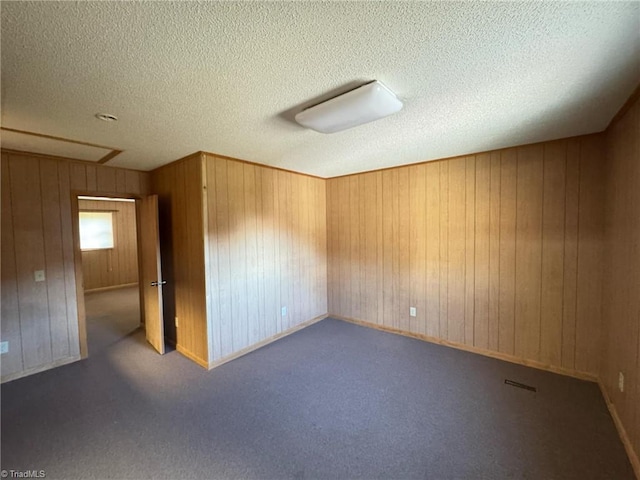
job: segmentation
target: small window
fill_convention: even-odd
[[[87,250],[110,249],[114,248],[113,221],[112,212],[93,212],[79,211],[80,246],[83,251]]]

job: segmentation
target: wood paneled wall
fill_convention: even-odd
[[[600,380],[628,437],[637,474],[640,475],[640,374],[640,101],[636,100],[632,107],[607,131],[607,200],[606,205],[603,308],[604,330],[602,364]],[[621,371],[624,376],[624,393],[618,389],[618,375]]]
[[[1,330],[2,341],[9,341],[9,352],[2,356],[2,382],[79,359],[79,336],[71,203],[73,191],[100,194],[119,193],[137,195],[146,193],[148,188],[148,174],[140,172],[31,155],[2,152],[2,220],[1,275],[2,279]],[[45,270],[46,282],[34,282],[35,270]]]
[[[212,347],[209,364],[214,364],[237,352],[322,315],[327,313],[326,199],[325,180],[232,160],[207,154],[205,158],[206,209],[207,291]],[[281,316],[281,308],[287,306],[287,316]]]
[[[83,278],[85,291],[95,289],[135,283],[138,283],[138,265],[136,223],[136,205],[132,202],[93,200],[79,200],[79,209],[93,211],[112,211],[113,217],[114,249],[109,249],[82,251]]]
[[[201,153],[188,157],[151,172],[152,191],[159,196],[159,222],[162,257],[162,277],[168,282],[163,288],[163,302],[165,325],[165,337],[176,342],[177,350],[207,368],[209,359],[205,291],[205,281],[203,201],[203,161]],[[178,316],[178,328],[171,320]]]
[[[603,184],[603,136],[590,135],[327,180],[329,265],[328,284],[329,313],[430,337],[562,371],[597,375],[601,324],[601,252]],[[409,308],[417,307],[417,317],[410,317]]]

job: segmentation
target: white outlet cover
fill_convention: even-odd
[[[281,312],[281,314],[283,317],[287,315],[287,307],[285,306],[286,307],[282,307]]]
[[[36,282],[40,282],[45,281],[45,271],[43,270],[38,270],[34,272],[34,278]]]
[[[7,341],[2,341],[4,342],[0,342],[0,354],[4,354],[8,353],[9,349],[9,342]]]
[[[417,314],[416,307],[410,307],[410,311],[409,313],[411,317],[416,317]]]

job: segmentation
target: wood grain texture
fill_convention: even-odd
[[[77,193],[103,195],[115,192],[97,190],[98,173],[107,170],[106,178],[124,178],[123,194],[137,195],[144,192],[142,188],[148,173],[86,164],[58,158],[14,152],[2,152],[2,248],[1,256],[2,284],[2,339],[9,342],[9,353],[2,357],[2,382],[68,363],[80,359],[80,338],[82,334],[79,322],[83,322],[83,297],[77,293],[83,274],[76,272],[73,234],[72,195]],[[46,281],[35,283],[34,274],[35,270],[44,270]],[[119,188],[116,181],[113,189]]]
[[[161,263],[158,216],[158,195],[150,195],[140,200],[141,250],[141,278],[144,303],[144,315],[145,333],[147,341],[161,354],[165,354],[164,328],[162,298],[163,294]]]
[[[151,175],[151,190],[158,195],[159,215],[159,224],[163,279],[168,282],[163,288],[163,306],[166,338],[175,342],[180,352],[202,365],[208,365],[209,345],[209,332],[207,326],[207,310],[205,294],[205,266],[203,208],[203,193],[204,183],[201,154],[195,154],[180,161],[172,163],[153,171]],[[175,327],[175,317],[179,319]]]
[[[113,212],[114,236],[114,249],[82,251],[82,262],[84,286],[85,290],[90,290],[134,283],[138,283],[138,266],[136,220],[136,207],[134,202],[107,201],[101,200],[79,200],[79,211],[109,211]]]
[[[598,370],[596,349],[599,339],[600,296],[598,292],[602,221],[601,207],[603,196],[599,174],[603,158],[601,134],[455,158],[431,163],[327,180],[328,208],[330,314],[440,339],[455,345],[462,345],[594,378]],[[375,175],[382,176],[382,190],[373,189]],[[409,317],[409,306],[417,307],[417,317]],[[379,295],[372,286],[383,284]],[[368,287],[361,289],[359,279]]]
[[[604,241],[603,308],[603,333],[600,381],[610,402],[610,408],[619,420],[618,427],[626,438],[628,450],[637,474],[640,479],[640,294],[640,198],[640,100],[636,100],[607,132],[606,139],[607,175]],[[618,376],[620,372],[624,375],[624,393],[618,389]],[[579,282],[579,288],[586,293],[596,286]],[[586,332],[582,333],[578,327],[577,338],[587,343]],[[576,362],[590,362],[586,356],[576,354]],[[579,268],[591,268],[579,262]],[[587,175],[595,175],[595,170]]]
[[[214,339],[208,362],[212,367],[252,348],[257,344],[325,314],[327,310],[327,262],[326,258],[327,232],[327,198],[324,180],[206,154],[204,162],[206,230],[203,235],[207,252],[206,293],[210,315],[208,321]],[[343,239],[346,256],[356,255],[360,260],[360,253],[349,246],[358,247],[364,236],[354,229]],[[359,288],[364,270],[359,269],[344,280],[350,291],[365,292]],[[362,212],[355,203],[349,210],[356,221]],[[286,316],[281,315],[281,307],[288,307]],[[353,188],[359,191],[359,185],[354,183]]]

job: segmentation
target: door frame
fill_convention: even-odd
[[[141,282],[142,274],[141,251],[142,249],[140,239],[141,230],[140,219],[140,212],[142,195],[136,194],[101,192],[82,190],[71,190],[71,206],[75,278],[80,355],[82,359],[86,359],[89,355],[87,337],[86,314],[84,295],[85,295],[84,282],[82,264],[82,253],[80,247],[79,220],[79,196],[86,196],[112,198],[129,199],[135,199],[137,260],[138,266],[138,285],[140,309],[140,324],[143,325],[145,316],[143,290]]]

